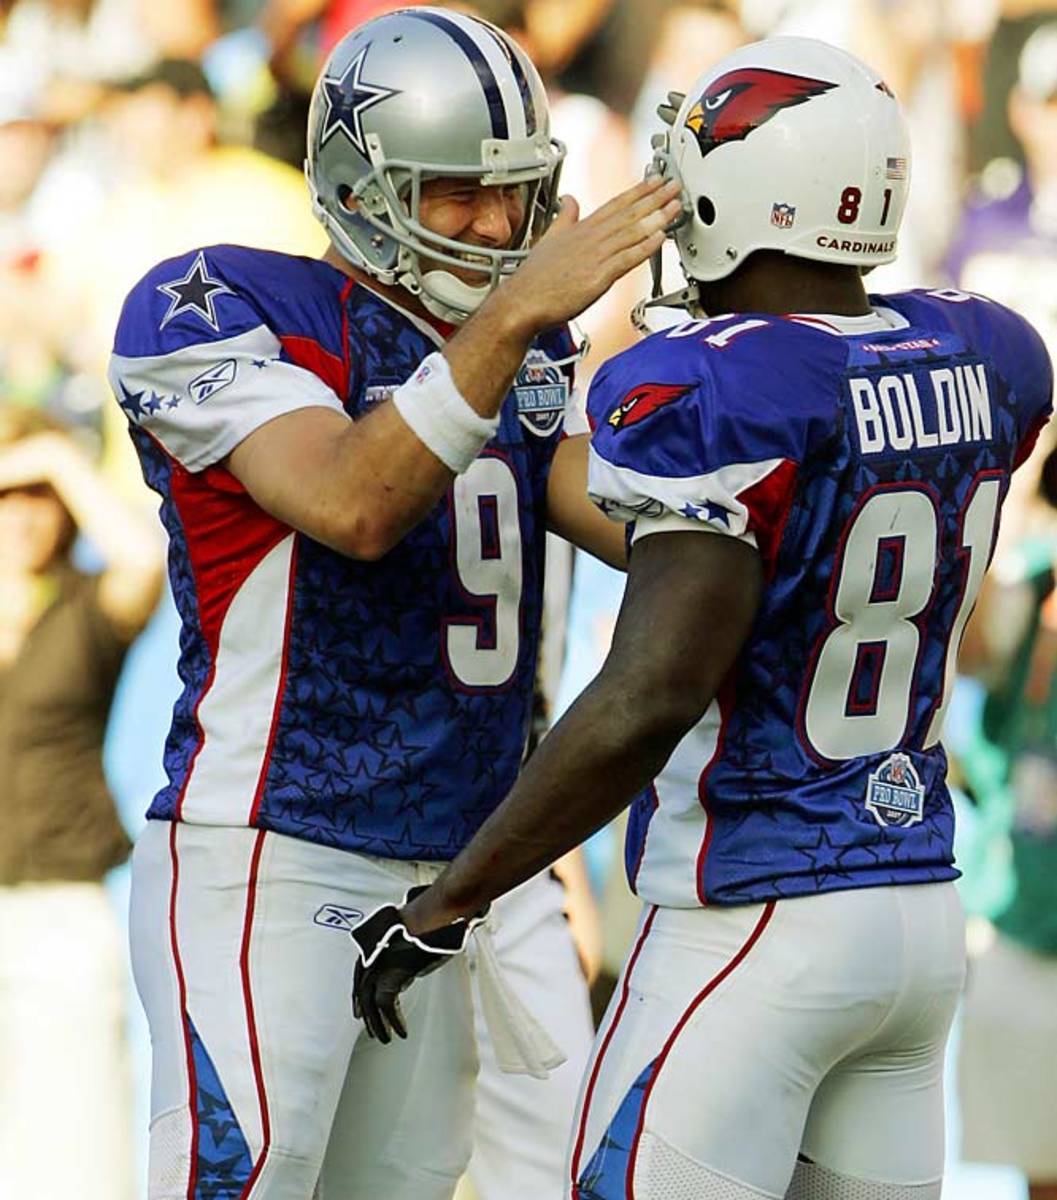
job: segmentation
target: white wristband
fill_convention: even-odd
[[[485,444],[495,435],[500,423],[500,417],[485,419],[469,405],[456,388],[447,360],[439,353],[432,353],[422,362],[415,374],[393,393],[393,402],[401,416],[415,434],[434,455],[456,474],[466,471],[476,459]]]

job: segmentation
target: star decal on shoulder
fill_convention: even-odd
[[[157,286],[157,290],[172,299],[169,307],[158,328],[163,329],[174,318],[184,312],[191,311],[197,314],[215,331],[220,332],[215,307],[216,295],[235,294],[223,282],[210,276],[203,251],[199,251],[188,273],[182,277]]]
[[[706,514],[706,519],[711,522],[718,522],[729,528],[732,511],[717,502],[706,500],[704,506]]]
[[[149,399],[144,399],[148,394],[148,390],[132,391],[125,381],[121,380],[119,384],[120,395],[117,401],[129,418],[137,423],[156,414],[163,409],[172,410],[180,404],[180,396],[160,393],[151,388],[149,392]]]
[[[340,129],[360,154],[369,157],[362,120],[363,114],[376,105],[389,98],[401,94],[399,90],[384,87],[366,82],[363,78],[364,63],[370,47],[369,43],[352,59],[339,79],[325,75],[321,81],[325,110],[320,140],[321,147]]]
[[[141,402],[146,391],[133,392],[127,387],[124,381],[119,381],[119,385],[122,395],[118,402],[121,407],[132,420],[139,421],[144,415],[144,406]]]

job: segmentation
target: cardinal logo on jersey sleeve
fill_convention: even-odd
[[[712,83],[687,114],[686,125],[694,134],[704,156],[721,144],[742,140],[782,110],[808,101],[836,87],[835,83],[769,69],[745,67],[726,72]]]
[[[641,422],[660,409],[680,399],[692,390],[691,386],[650,383],[639,385],[631,390],[608,417],[608,424],[618,431]]]

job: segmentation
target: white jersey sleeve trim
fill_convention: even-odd
[[[654,534],[672,532],[693,532],[733,536],[738,540],[743,541],[754,548],[758,548],[755,534],[749,530],[739,535],[734,535],[707,522],[678,515],[668,514],[660,517],[641,517],[635,521],[632,536],[632,544]]]
[[[566,437],[572,437],[590,433],[590,427],[586,416],[584,395],[579,387],[575,386],[572,390],[567,403],[563,420],[563,432]]]
[[[709,473],[680,477],[654,476],[617,466],[604,459],[592,445],[589,456],[588,489],[591,500],[608,516],[622,522],[659,519],[674,516],[723,534],[743,539],[749,534],[749,509],[738,497],[771,474],[785,460],[778,458],[752,463],[729,464]]]
[[[198,472],[221,460],[252,432],[276,417],[307,407],[325,407],[344,414],[343,405],[332,389],[311,371],[282,360],[280,340],[264,325],[231,338],[187,346],[165,355],[138,357],[111,356],[108,376],[115,395],[131,424],[144,428],[189,471]]]

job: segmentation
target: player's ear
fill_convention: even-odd
[[[349,211],[356,211],[358,207],[358,201],[353,194],[351,189],[346,188],[342,190],[340,198],[343,207]]]

